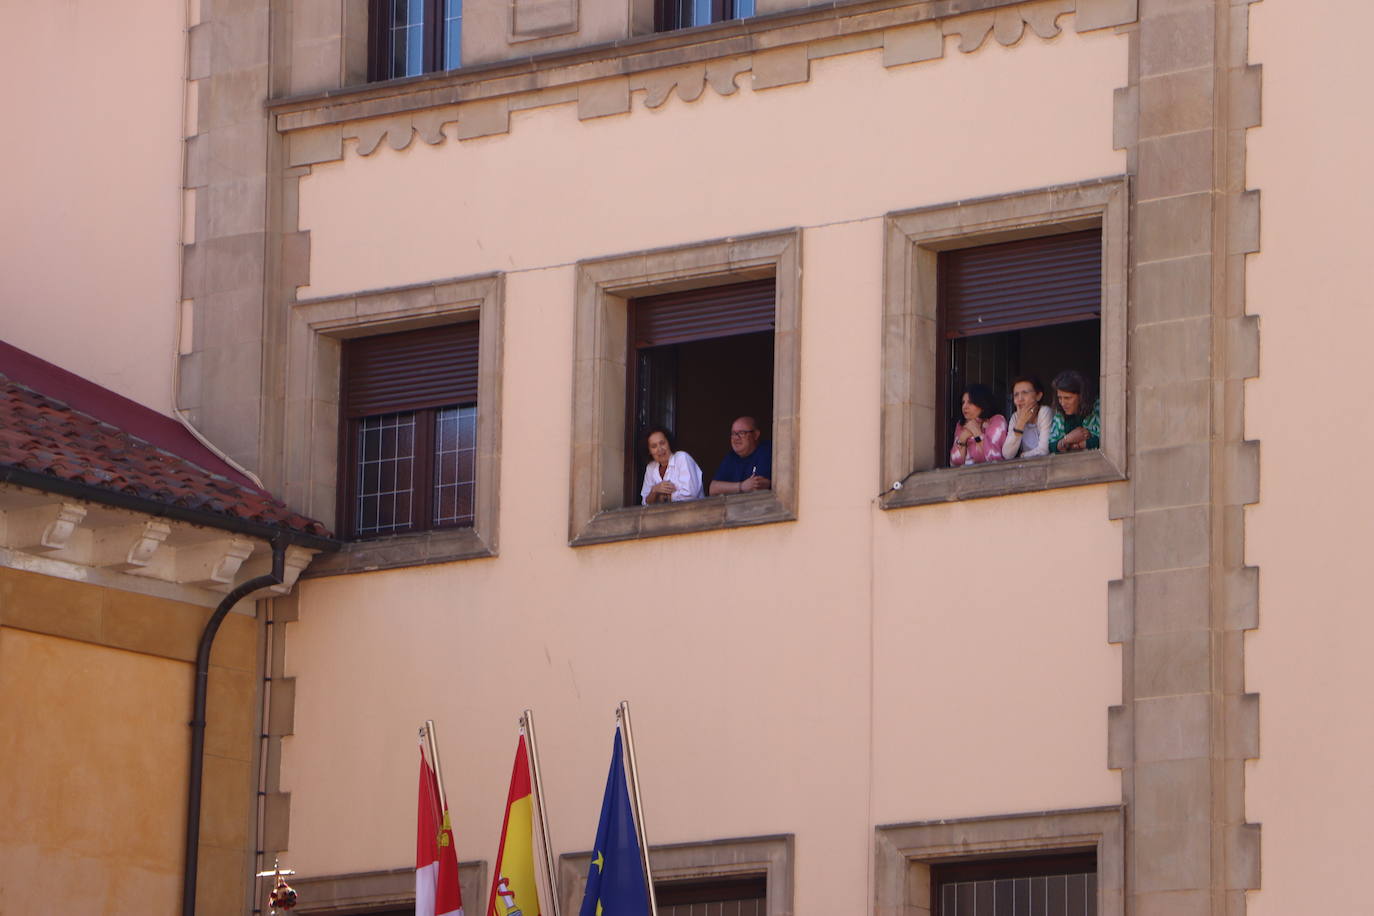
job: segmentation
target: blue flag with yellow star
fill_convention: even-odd
[[[640,847],[631,806],[623,758],[621,731],[617,726],[614,739],[612,759],[604,796],[586,888],[579,916],[650,916],[651,911]]]

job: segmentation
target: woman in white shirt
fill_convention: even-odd
[[[641,491],[641,500],[644,505],[673,501],[685,501],[699,499],[704,495],[701,469],[686,451],[673,451],[670,433],[662,427],[654,427],[647,436],[647,447],[652,459],[647,466]]]
[[[1041,404],[1044,392],[1043,386],[1037,378],[1022,376],[1015,380],[1012,391],[1014,410],[1008,417],[1008,432],[1002,448],[1004,458],[1008,460],[1019,457],[1032,457],[1048,455],[1053,412],[1050,407]]]

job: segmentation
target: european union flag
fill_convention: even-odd
[[[650,916],[650,907],[639,839],[636,832],[623,760],[621,731],[618,726],[615,733],[612,759],[604,796],[586,888],[579,916]]]

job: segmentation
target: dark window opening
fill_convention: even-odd
[[[644,442],[650,429],[662,425],[674,433],[675,448],[689,453],[701,468],[705,487],[730,448],[729,429],[737,416],[754,416],[763,441],[772,440],[775,283],[770,279],[635,299],[631,302],[629,329],[630,338],[627,393],[630,421],[627,428],[624,505],[637,505],[648,456]]]
[[[661,32],[704,25],[715,22],[752,17],[755,13],[755,0],[655,0],[655,31]]]
[[[458,68],[461,64],[462,0],[369,0],[369,80],[375,81],[414,76],[424,73]]]
[[[478,324],[474,322],[346,341],[343,349],[341,507],[344,529],[353,537],[364,538],[437,528],[472,526],[475,508]]]
[[[765,916],[767,909],[766,891],[767,881],[764,875],[710,879],[700,880],[655,882],[655,893],[659,916]]]
[[[932,866],[932,916],[1097,916],[1097,870],[1095,853],[1085,852],[987,861],[978,861]]]
[[[980,383],[991,389],[1003,415],[1010,413],[1012,380],[1021,375],[1037,377],[1045,387],[1042,405],[1054,407],[1053,379],[1061,370],[1074,369],[1095,382],[1101,377],[1101,229],[1088,230],[942,252],[938,264],[941,332],[939,352],[938,433],[936,440],[936,466],[945,466],[955,426],[962,420],[961,393],[968,384]]]

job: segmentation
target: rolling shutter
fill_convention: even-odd
[[[775,326],[775,283],[773,279],[755,281],[644,297],[632,301],[632,342],[635,349],[773,330]]]
[[[344,365],[344,407],[346,416],[352,418],[475,402],[477,395],[479,323],[474,321],[465,323],[369,337],[345,342]]]
[[[948,339],[1101,318],[1101,230],[1092,230],[943,252],[939,264],[943,309],[943,333]]]

